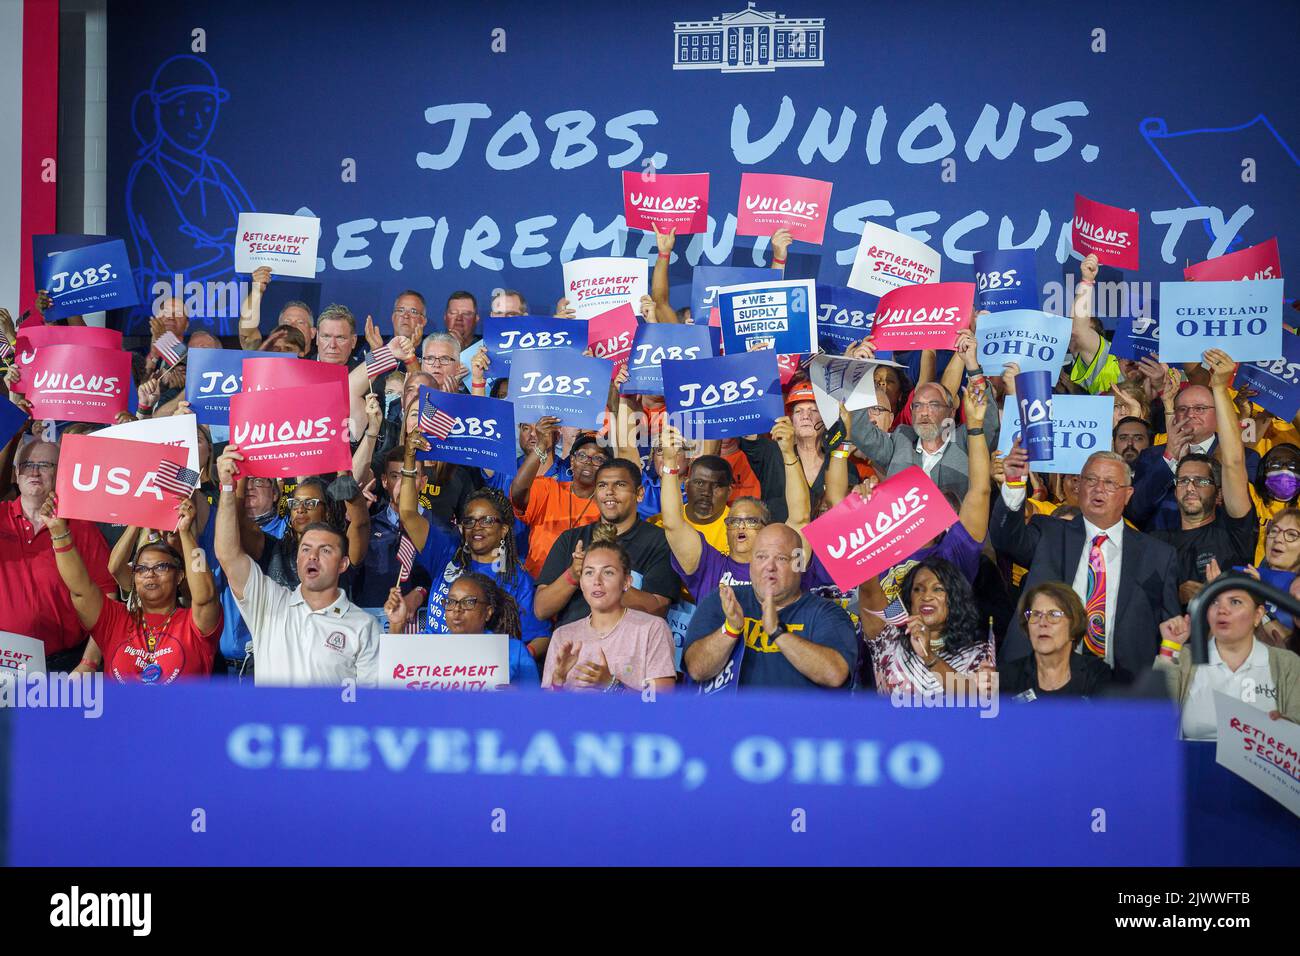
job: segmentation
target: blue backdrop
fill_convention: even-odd
[[[710,234],[681,242],[671,277],[684,306],[693,263],[752,264],[767,242],[734,237],[736,192],[743,169],[832,180],[832,217],[823,248],[795,244],[788,276],[844,284],[864,218],[916,235],[944,252],[943,278],[970,280],[972,250],[1036,247],[1040,282],[1062,276],[1074,193],[1141,211],[1141,280],[1178,279],[1183,262],[1279,236],[1285,275],[1299,268],[1300,106],[1285,72],[1300,28],[1300,6],[1258,3],[1249,12],[1210,3],[1050,5],[1005,2],[862,5],[844,0],[784,0],[748,9],[736,2],[501,4],[447,8],[381,0],[364,7],[328,0],[274,4],[197,0],[181,5],[117,2],[109,10],[109,231],[128,239],[145,303],[160,279],[231,279],[231,242],[238,209],[320,215],[323,301],[340,299],[387,322],[393,296],[408,286],[427,292],[435,321],[450,290],[517,287],[544,313],[561,294],[560,261],[573,256],[649,254],[653,239],[623,226],[620,174],[623,169],[711,173]],[[690,57],[727,49],[734,37],[739,67],[747,53],[760,69],[731,71]],[[795,37],[777,17],[806,20]]]

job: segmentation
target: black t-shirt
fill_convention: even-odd
[[[633,586],[645,592],[663,596],[671,602],[680,596],[682,583],[670,564],[671,553],[663,529],[638,518],[630,530],[616,539],[629,554],[633,578]],[[564,531],[556,540],[537,579],[537,586],[552,584],[572,565],[572,555],[578,541],[582,542],[585,550],[591,541],[599,522]],[[590,615],[591,611],[579,588],[556,617],[557,627]]]
[[[746,645],[739,676],[739,686],[815,689],[826,689],[807,678],[790,663],[762,626],[762,609],[751,585],[737,585],[732,587],[744,614],[743,628]],[[857,666],[858,643],[853,623],[847,612],[833,602],[805,592],[796,602],[781,609],[778,615],[791,634],[816,644],[834,649],[846,660],[851,678]],[[684,641],[683,650],[721,627],[725,619],[719,592],[715,589],[701,601],[691,621]],[[848,679],[841,689],[849,689],[853,681]]]
[[[1070,696],[1091,697],[1103,691],[1113,678],[1113,673],[1103,660],[1089,653],[1079,654],[1071,653],[1069,659],[1071,675],[1068,684],[1048,692],[1038,686],[1036,664],[1036,658],[1032,655],[998,665],[999,689],[1000,694],[1016,696],[1024,695],[1023,700],[1040,699],[1047,696]]]
[[[1253,563],[1259,532],[1259,523],[1253,506],[1243,518],[1234,519],[1220,506],[1212,523],[1192,530],[1170,529],[1147,532],[1154,538],[1173,546],[1177,553],[1178,583],[1193,581],[1206,583],[1205,569],[1212,559],[1217,559],[1220,569],[1225,572],[1236,566]]]

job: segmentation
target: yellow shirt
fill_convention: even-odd
[[[688,524],[703,535],[706,542],[724,555],[729,555],[729,545],[726,533],[725,521],[729,513],[729,507],[725,507],[719,516],[713,521],[706,524],[695,523],[686,514],[683,505],[683,516]],[[663,527],[662,513],[649,519],[651,523]]]

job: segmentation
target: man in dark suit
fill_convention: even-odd
[[[1081,515],[1066,521],[1036,514],[1027,525],[1024,519],[1025,481],[1029,461],[1018,440],[1005,460],[1005,484],[992,512],[990,538],[996,550],[1030,570],[1022,586],[1026,591],[1042,581],[1061,581],[1072,587],[1084,605],[1089,625],[1077,651],[1104,659],[1120,682],[1130,683],[1150,670],[1160,648],[1159,623],[1180,613],[1176,552],[1168,545],[1125,526],[1123,513],[1133,494],[1131,469],[1119,454],[1098,451],[1089,458],[1082,469],[1079,491]],[[1025,657],[1032,652],[1022,621],[1013,620],[1000,654],[1005,662]]]

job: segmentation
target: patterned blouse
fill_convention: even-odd
[[[877,692],[888,697],[897,689],[903,694],[942,694],[944,689],[941,677],[926,667],[920,657],[912,650],[909,636],[905,630],[895,625],[886,625],[877,637],[867,639],[871,654]],[[975,644],[955,654],[944,651],[937,655],[959,674],[973,673],[982,663],[995,663],[994,646],[992,640]]]

